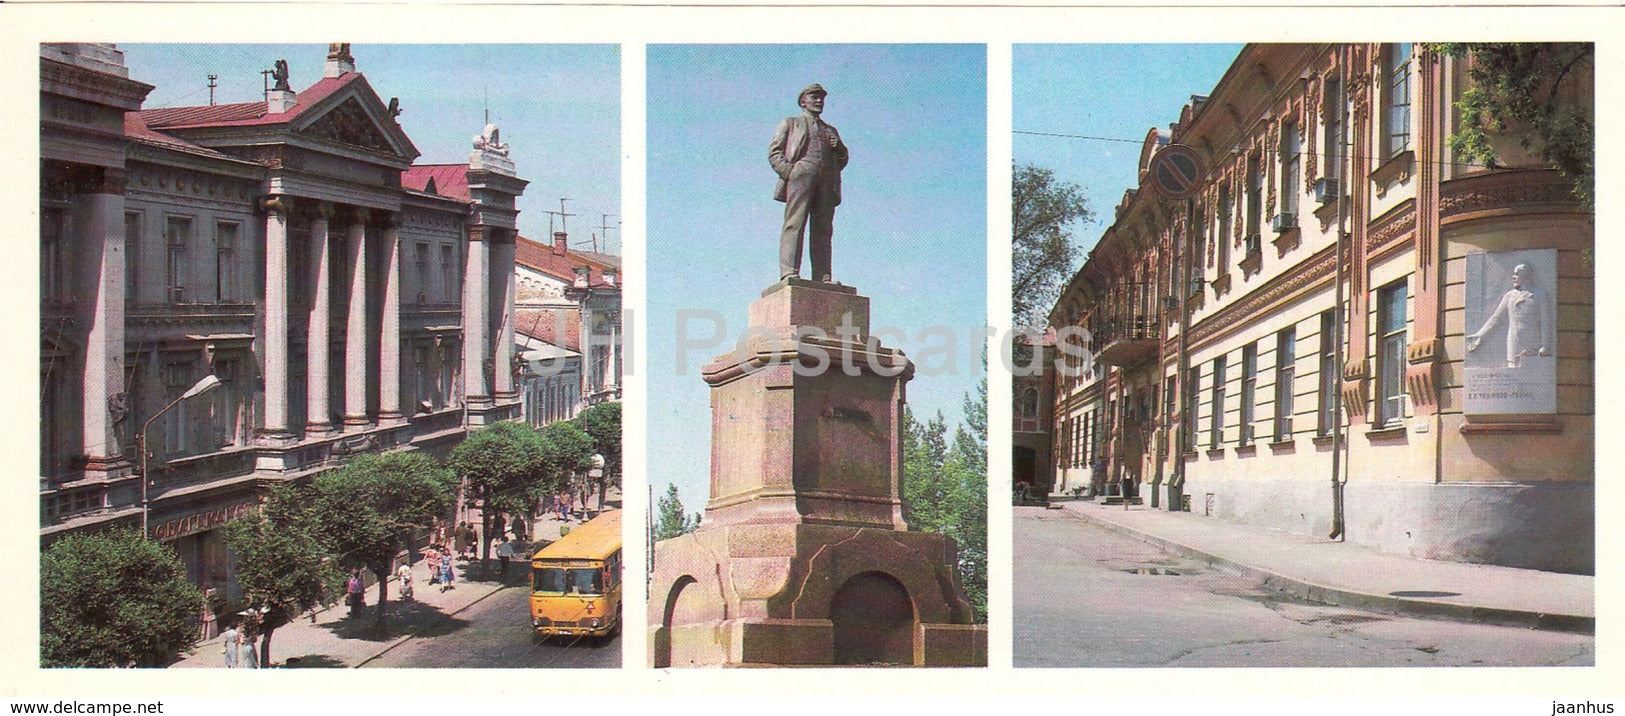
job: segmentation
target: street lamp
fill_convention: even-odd
[[[149,502],[148,493],[150,482],[148,467],[147,432],[152,423],[183,401],[206,393],[222,385],[221,380],[212,373],[205,376],[180,396],[161,409],[144,423],[138,436],[138,447],[141,459],[141,501],[143,538],[149,537]]]
[[[597,482],[598,492],[598,509],[601,513],[603,509],[606,487],[604,480],[604,470],[606,463],[605,458],[600,454],[595,453],[590,457],[587,475],[589,479]]]

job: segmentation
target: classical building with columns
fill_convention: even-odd
[[[566,232],[555,232],[551,245],[520,236],[516,241],[516,287],[515,312],[521,362],[520,377],[524,419],[535,426],[574,417],[580,410],[595,404],[620,400],[622,380],[622,339],[620,261],[618,256],[569,248]]]
[[[329,469],[349,454],[403,448],[445,452],[475,426],[520,415],[513,322],[516,198],[526,189],[495,126],[484,127],[466,164],[418,166],[419,151],[394,119],[397,100],[383,101],[359,72],[347,44],[331,45],[323,76],[297,92],[282,61],[263,102],[141,110],[151,86],[129,78],[119,50],[108,44],[41,45],[41,540],[74,531],[146,524],[150,536],[174,545],[199,585],[231,588],[230,560],[215,529],[247,510],[270,485]],[[179,399],[211,375],[221,384],[195,397]]]
[[[1247,45],[1208,96],[1193,96],[1170,127],[1150,129],[1138,154],[1139,182],[1117,203],[1111,224],[1050,313],[1058,355],[1051,433],[1057,485],[1087,485],[1098,499],[1140,499],[1149,506],[1357,543],[1413,556],[1583,573],[1594,570],[1594,213],[1574,192],[1574,182],[1520,144],[1527,127],[1491,131],[1499,159],[1493,167],[1474,162],[1447,141],[1463,126],[1457,103],[1473,85],[1469,59],[1442,55],[1426,44],[1343,44]],[[1190,147],[1200,161],[1193,199],[1169,199],[1153,174],[1159,152],[1174,144]],[[1561,108],[1592,116],[1591,63],[1577,60],[1559,85],[1545,89]],[[1585,46],[1552,47],[1584,58]]]

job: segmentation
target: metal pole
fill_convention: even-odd
[[[1195,424],[1185,413],[1186,409],[1194,404],[1187,392],[1195,389],[1186,383],[1189,370],[1188,338],[1191,310],[1190,292],[1192,283],[1195,221],[1196,211],[1194,198],[1187,198],[1183,243],[1180,253],[1182,260],[1182,274],[1180,303],[1181,309],[1175,383],[1179,387],[1180,411],[1179,441],[1172,447],[1176,458],[1174,475],[1178,485],[1177,504],[1169,504],[1171,510],[1182,511],[1183,507],[1186,465],[1184,451],[1186,444],[1195,444],[1186,427]],[[1170,494],[1170,502],[1174,503],[1175,494]]]
[[[137,438],[138,450],[140,454],[141,503],[142,531],[143,539],[149,535],[148,470],[147,450],[145,434],[145,427],[142,432]]]

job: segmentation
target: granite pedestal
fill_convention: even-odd
[[[751,306],[749,339],[703,368],[711,393],[713,426],[710,496],[699,531],[657,544],[649,602],[651,664],[657,667],[882,664],[933,666],[978,666],[986,664],[986,627],[973,625],[973,611],[957,582],[957,546],[945,535],[907,531],[900,500],[903,405],[913,366],[901,352],[881,345],[869,332],[869,301],[850,287],[790,278],[772,285]]]

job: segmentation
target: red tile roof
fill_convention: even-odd
[[[467,201],[472,201],[467,179],[468,165],[442,164],[440,165],[414,165],[401,174],[401,183],[403,188],[416,191],[425,191],[428,181],[432,178],[435,184],[435,194]]]
[[[516,240],[515,257],[516,264],[541,272],[567,283],[573,283],[576,267],[585,266],[589,267],[589,286],[596,288],[619,288],[619,277],[614,285],[604,281],[603,270],[607,268],[619,273],[618,266],[605,260],[606,255],[575,251],[567,249],[562,256],[555,253],[554,247],[519,235]]]
[[[324,78],[305,90],[297,93],[297,102],[288,112],[269,115],[265,101],[207,106],[181,107],[142,110],[141,114],[147,126],[156,129],[174,129],[231,126],[272,125],[286,123],[330,95],[353,82],[362,80],[360,73],[347,73],[337,78]]]
[[[578,309],[554,309],[520,308],[516,310],[515,329],[517,333],[544,341],[577,352],[581,352],[580,327],[580,314]]]

